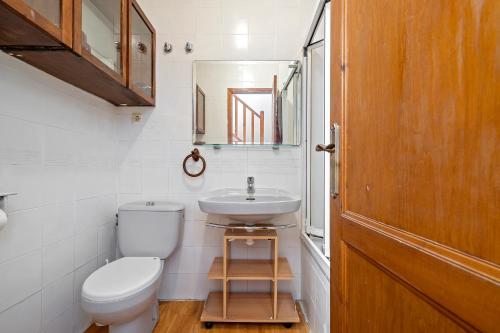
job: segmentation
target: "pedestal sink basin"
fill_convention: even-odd
[[[246,190],[228,188],[214,191],[208,194],[204,197],[198,200],[200,208],[203,212],[210,214],[224,215],[233,220],[240,221],[247,223],[252,223],[266,221],[278,215],[296,212],[300,207],[301,203],[301,199],[286,192],[281,190],[268,188],[257,188],[253,195],[249,195]]]

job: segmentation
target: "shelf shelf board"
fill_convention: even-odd
[[[222,310],[223,294],[220,292],[211,292],[208,297],[201,317],[201,321],[206,322],[233,322],[262,323],[266,322],[273,323],[297,323],[301,321],[292,296],[290,293],[278,293],[278,305],[277,318],[273,320],[272,315],[273,312],[272,297],[271,293],[230,293],[228,298],[227,317],[225,320],[222,316]]]
[[[233,259],[228,261],[228,273],[227,280],[274,280],[273,271],[273,260],[241,259]],[[207,277],[213,280],[224,280],[223,271],[223,257],[215,257]],[[293,275],[287,259],[281,256],[278,261],[278,280],[289,280],[293,279]]]

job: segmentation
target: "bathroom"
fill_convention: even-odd
[[[498,51],[498,1],[467,0],[454,6],[443,0],[420,6],[419,1],[355,0],[0,0],[0,207],[0,333],[303,332],[495,332],[500,325],[500,233],[499,174]],[[149,297],[140,312],[134,299],[148,282]],[[105,308],[125,295],[132,301],[120,310]],[[269,272],[258,274],[262,263]],[[138,260],[153,257],[154,264]]]

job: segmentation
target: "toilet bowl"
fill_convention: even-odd
[[[157,202],[147,201],[127,204],[119,208],[117,233],[119,251],[124,257],[101,267],[90,275],[83,284],[81,294],[81,304],[84,311],[89,314],[94,322],[100,325],[109,325],[109,333],[151,333],[159,318],[158,294],[163,270],[163,260],[169,257],[178,246],[184,218],[184,205],[168,202]]]
[[[125,257],[102,267],[89,276],[82,287],[82,307],[91,317],[93,321],[101,325],[109,325],[109,333],[148,333],[152,331],[158,318],[158,307],[157,296],[163,269],[163,261],[154,257]]]

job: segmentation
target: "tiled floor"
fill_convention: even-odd
[[[201,332],[220,333],[248,333],[252,332],[265,333],[276,333],[280,332],[297,333],[308,333],[307,326],[305,323],[295,324],[289,330],[280,324],[219,324],[215,323],[212,329],[207,330],[199,320],[203,307],[204,302],[196,301],[171,301],[160,303],[160,321],[153,333],[197,333]],[[108,329],[104,327],[91,326],[85,333],[107,333]]]

